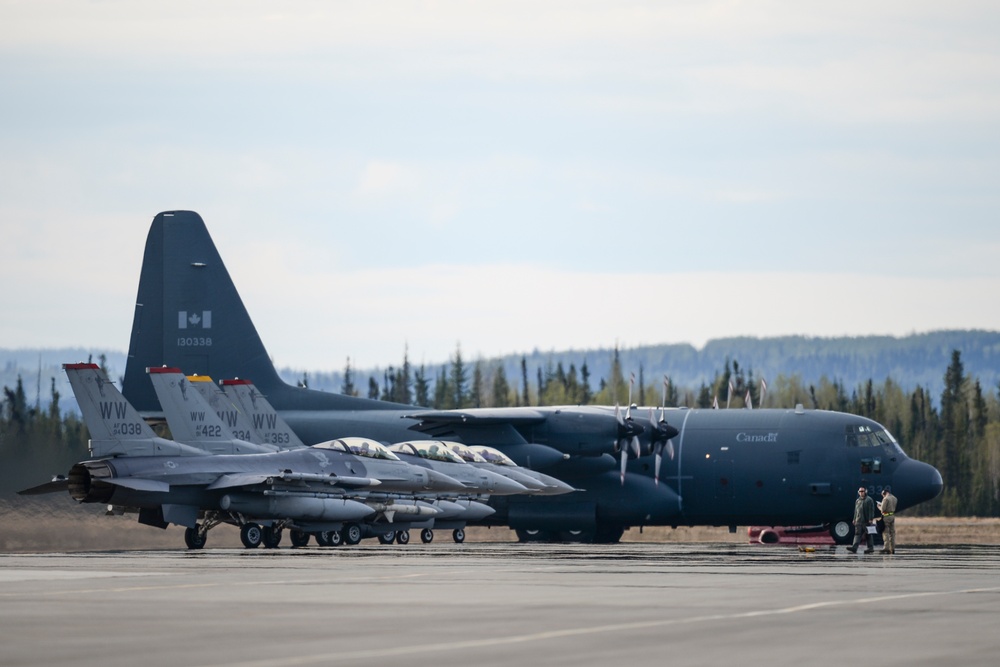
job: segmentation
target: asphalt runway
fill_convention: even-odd
[[[995,546],[914,546],[895,556],[849,554],[842,547],[803,554],[796,547],[719,544],[522,545],[517,543],[411,544],[407,546],[239,550],[108,552],[0,555],[0,665],[265,667],[275,665],[699,665],[744,664],[795,665],[867,662],[880,665],[996,665],[1000,650],[1000,550]]]

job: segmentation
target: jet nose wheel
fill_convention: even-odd
[[[242,543],[246,548],[251,549],[259,547],[263,538],[261,527],[255,523],[247,523],[240,527],[240,535]]]
[[[453,538],[454,542],[459,543],[463,543],[465,540],[465,532],[463,528],[458,528],[453,531]]]
[[[422,542],[426,544],[432,542],[433,538],[433,530],[426,528],[421,530],[420,537]]]

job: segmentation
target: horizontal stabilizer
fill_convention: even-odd
[[[61,476],[54,476],[52,480],[43,484],[16,492],[17,494],[26,496],[37,495],[59,492],[68,492],[68,478]]]

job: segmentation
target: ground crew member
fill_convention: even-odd
[[[891,489],[887,485],[882,492],[882,499],[878,506],[882,514],[885,527],[883,533],[884,547],[880,553],[887,554],[893,554],[895,550],[895,529],[894,525],[895,513],[897,505],[897,498],[891,493]]]
[[[865,538],[867,547],[864,553],[869,554],[874,552],[874,543],[872,535],[867,530],[868,525],[873,523],[875,516],[875,504],[873,500],[867,496],[867,490],[863,487],[858,489],[858,497],[856,501],[853,521],[855,533],[852,546],[847,548],[849,552],[856,553],[863,534]]]

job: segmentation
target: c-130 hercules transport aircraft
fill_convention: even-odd
[[[251,380],[307,445],[353,435],[391,443],[425,438],[496,447],[519,464],[565,481],[578,490],[561,496],[494,497],[489,501],[497,511],[484,523],[511,526],[522,540],[583,538],[599,542],[617,542],[628,527],[695,525],[727,526],[828,524],[834,539],[843,544],[853,539],[852,514],[857,487],[866,486],[873,494],[890,485],[902,510],[938,496],[944,483],[934,467],[908,457],[888,429],[872,420],[844,413],[804,409],[706,410],[681,408],[659,409],[582,406],[434,410],[294,387],[280,380],[200,215],[189,211],[171,211],[155,216],[146,242],[123,388],[124,396],[148,418],[161,417],[161,409],[145,369],[164,365],[180,368],[185,373]]]

